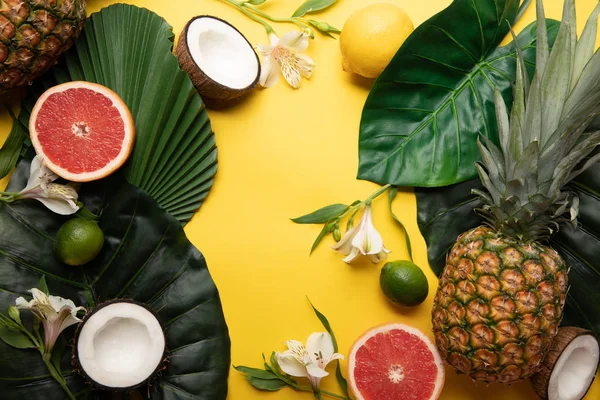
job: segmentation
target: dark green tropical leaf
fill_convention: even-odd
[[[579,227],[575,230],[565,224],[550,240],[550,245],[561,253],[570,268],[569,277],[570,290],[567,299],[562,325],[580,326],[600,333],[600,262],[598,255],[600,244],[600,165],[595,165],[581,175],[573,182],[571,188],[578,194],[580,201]],[[446,254],[460,233],[481,224],[481,219],[472,211],[481,204],[471,194],[471,189],[481,187],[478,179],[445,188],[425,189],[416,189],[418,212],[418,224],[427,244],[429,261],[433,270],[439,275],[444,268]]]
[[[316,12],[327,8],[337,2],[337,0],[306,0],[294,13],[292,17],[301,17],[308,13]]]
[[[180,69],[176,58],[172,53],[174,35],[171,26],[162,18],[149,10],[125,4],[116,4],[103,9],[89,18],[82,35],[51,71],[36,81],[22,105],[22,120],[28,121],[30,112],[36,100],[47,88],[66,81],[81,80],[99,83],[110,88],[118,93],[131,110],[136,125],[136,139],[133,152],[124,169],[124,175],[130,183],[144,190],[172,215],[184,224],[189,221],[209,193],[217,168],[217,151],[215,137],[204,105],[187,74]]]
[[[347,210],[349,206],[342,204],[331,204],[333,205],[326,206],[309,214],[296,218],[290,219],[294,222],[300,224],[317,224],[326,223],[333,218],[337,217]]]
[[[11,111],[9,109],[9,112],[13,118],[13,126],[0,150],[0,179],[8,175],[15,167],[19,159],[24,142],[28,136],[28,130],[19,120],[19,119],[13,116]]]
[[[418,27],[406,41],[374,85],[364,107],[360,129],[358,178],[385,184],[432,187],[448,185],[473,178],[477,175],[474,163],[479,157],[476,144],[477,136],[482,134],[494,141],[498,140],[493,97],[494,89],[498,87],[506,101],[511,98],[511,83],[515,79],[516,51],[514,42],[502,47],[497,47],[509,31],[509,23],[514,21],[519,4],[518,0],[455,0],[450,6]],[[536,49],[536,24],[531,24],[520,33],[517,39],[532,75]],[[550,42],[556,37],[559,22],[548,20]]]
[[[105,245],[98,257],[84,267],[76,268],[62,264],[53,254],[53,237],[66,218],[52,213],[35,200],[26,200],[0,205],[0,310],[6,310],[18,296],[29,296],[26,290],[38,286],[41,276],[45,275],[50,293],[70,299],[89,308],[98,303],[115,298],[131,298],[146,304],[155,311],[166,328],[169,362],[151,386],[139,391],[155,400],[190,399],[218,400],[226,398],[228,373],[230,364],[230,343],[217,288],[212,280],[203,256],[187,239],[180,224],[143,191],[127,183],[118,174],[105,180],[83,185],[79,197],[91,211],[101,216],[99,224],[105,235]],[[0,392],[3,400],[24,399],[62,400],[66,397],[56,382],[50,378],[37,350],[16,350],[1,342],[0,347]],[[73,393],[86,389],[82,380],[71,372],[68,353],[62,359],[62,370]],[[14,173],[8,188],[16,191],[25,186],[29,171],[29,162],[22,161]],[[67,328],[66,339],[71,339],[74,329]],[[96,398],[88,392],[84,398]],[[26,317],[28,313],[21,311],[21,317]]]

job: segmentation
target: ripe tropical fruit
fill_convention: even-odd
[[[580,40],[576,47],[571,44],[575,32],[573,0],[567,0],[562,23],[551,53],[541,43],[547,43],[546,30],[537,30],[538,55],[535,74],[530,84],[523,57],[518,55],[514,102],[510,118],[500,92],[495,90],[495,102],[500,148],[484,137],[479,145],[482,161],[476,165],[485,190],[473,190],[483,204],[478,210],[486,224],[462,234],[449,252],[434,301],[432,316],[435,339],[440,352],[458,372],[468,374],[471,378],[488,382],[512,383],[530,376],[538,370],[558,329],[568,290],[568,267],[559,254],[545,243],[564,221],[576,224],[579,207],[578,195],[564,188],[571,180],[600,159],[600,155],[593,153],[600,143],[600,132],[584,133],[594,116],[600,113],[600,78],[598,70],[600,52],[594,55],[594,40]],[[596,38],[597,12],[586,26],[582,38]],[[544,25],[543,13],[538,12],[538,24]],[[538,10],[542,11],[542,2],[538,0]]]
[[[427,298],[428,292],[428,281],[422,270],[412,262],[404,260],[387,262],[382,269],[380,275],[380,285],[386,297],[393,303],[409,307],[419,305]]]
[[[128,108],[118,95],[108,88],[94,83],[76,81],[55,86],[48,90],[39,98],[32,111],[29,126],[32,143],[38,155],[43,158],[48,168],[61,177],[70,181],[83,182],[100,179],[112,173],[122,165],[131,153],[135,132],[134,122]]]
[[[4,0],[0,9],[0,93],[25,84],[36,78],[56,61],[60,55],[70,47],[84,27],[86,15],[85,8],[86,0],[56,0],[52,1],[36,0]]]
[[[104,244],[104,234],[96,222],[80,218],[73,218],[62,225],[59,229],[55,237],[54,248],[55,253],[60,260],[68,265],[79,266],[87,263],[96,257],[101,250]]]
[[[357,400],[394,400],[399,399],[422,400],[434,400],[438,398],[443,388],[445,377],[443,362],[435,346],[426,335],[417,329],[403,324],[390,324],[370,329],[357,339],[350,352],[348,360],[349,370],[348,380],[352,391]]]
[[[376,3],[355,11],[347,20],[340,35],[340,46],[342,57],[342,66],[345,71],[354,73],[367,78],[375,78],[379,76],[391,61],[393,57],[409,35],[413,32],[414,28],[412,21],[406,12],[397,6],[387,3]]]

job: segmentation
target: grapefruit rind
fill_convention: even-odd
[[[422,332],[416,328],[407,325],[396,323],[376,327],[371,329],[366,332],[355,341],[351,349],[348,359],[348,379],[351,390],[356,400],[366,400],[360,392],[356,384],[354,377],[354,371],[356,364],[356,353],[368,340],[378,334],[388,332],[394,330],[401,330],[416,336],[423,342],[432,353],[438,374],[436,380],[434,390],[431,396],[428,400],[435,400],[439,398],[445,382],[445,372],[444,363],[436,347],[430,339]]]
[[[113,173],[125,163],[132,151],[135,135],[135,127],[133,118],[127,106],[115,92],[108,88],[99,84],[83,81],[74,81],[57,85],[49,89],[40,96],[32,110],[29,125],[30,135],[32,144],[37,154],[44,159],[45,165],[53,172],[57,175],[69,181],[78,182],[87,182],[97,180],[105,177]],[[73,173],[68,170],[57,165],[47,158],[38,137],[38,133],[36,129],[36,122],[38,114],[48,97],[56,93],[60,93],[72,89],[79,89],[81,88],[88,89],[101,94],[112,101],[112,104],[119,113],[123,121],[124,127],[124,137],[119,154],[102,168],[94,171],[82,173]]]

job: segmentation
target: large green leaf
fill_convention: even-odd
[[[569,277],[570,289],[566,304],[563,325],[574,325],[600,332],[600,259],[597,252],[600,247],[600,165],[596,165],[578,177],[572,184],[571,188],[578,194],[580,201],[580,212],[578,229],[574,229],[569,226],[562,226],[558,233],[551,238],[550,245],[561,253],[570,268]],[[481,204],[471,193],[471,189],[481,187],[477,179],[443,188],[423,188],[415,190],[418,208],[418,224],[427,244],[429,263],[433,270],[439,275],[444,267],[447,253],[460,233],[481,224],[481,220],[473,210]]]
[[[519,4],[519,0],[455,0],[450,6],[418,27],[406,41],[374,85],[364,107],[360,129],[358,178],[385,184],[432,187],[448,185],[473,178],[477,175],[474,163],[479,157],[476,144],[477,135],[482,134],[496,142],[498,138],[493,99],[494,88],[498,88],[506,100],[511,99],[511,83],[515,78],[516,50],[513,42],[503,47],[497,47],[509,31],[509,23],[515,19]],[[517,39],[532,75],[536,49],[535,23],[522,30]],[[550,43],[556,37],[558,22],[548,21]]]
[[[53,255],[53,237],[65,218],[52,213],[35,200],[26,200],[0,206],[0,311],[5,313],[18,296],[29,296],[27,290],[38,285],[41,275],[45,275],[50,293],[72,299],[79,305],[91,306],[114,298],[131,298],[147,304],[155,311],[166,329],[169,362],[154,383],[140,392],[154,399],[225,399],[227,394],[227,380],[230,363],[230,341],[218,293],[202,255],[187,239],[179,222],[163,210],[147,194],[126,182],[119,175],[91,184],[84,184],[80,198],[91,211],[101,215],[99,223],[105,235],[105,245],[98,257],[84,267],[73,267],[62,264]],[[0,396],[3,400],[24,399],[64,400],[65,396],[60,387],[50,378],[37,350],[16,350],[0,341]],[[70,372],[69,353],[63,357],[62,369],[73,392],[79,392],[85,389],[82,379]],[[25,185],[29,165],[23,160],[13,175],[9,188],[18,191]],[[75,330],[70,327],[65,333],[70,338]],[[87,398],[95,398],[95,394],[88,394]]]
[[[180,69],[176,58],[172,53],[174,35],[171,26],[162,18],[149,10],[125,4],[115,4],[91,15],[81,36],[56,66],[36,81],[22,105],[24,115],[20,119],[28,120],[29,114],[36,100],[46,89],[59,83],[76,80],[92,81],[107,86],[119,94],[131,110],[136,125],[136,139],[133,152],[125,168],[124,174],[129,182],[144,190],[182,223],[188,222],[207,196],[212,185],[217,168],[217,151],[215,137],[204,105],[187,74]]]

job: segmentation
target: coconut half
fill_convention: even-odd
[[[557,400],[581,400],[588,391],[594,379],[599,365],[600,355],[600,346],[597,338],[591,331],[574,327],[559,328],[558,333],[553,340],[551,347],[542,364],[541,368],[531,379],[535,391],[542,399]]]
[[[141,385],[148,381],[160,369],[165,358],[166,344],[164,332],[160,323],[154,314],[143,305],[131,300],[117,300],[103,303],[87,314],[78,328],[75,339],[73,358],[76,370],[95,386],[105,389],[114,390],[127,390]]]
[[[195,17],[188,22],[181,33],[176,50],[176,54],[182,69],[187,72],[200,95],[207,98],[225,101],[239,97],[247,93],[257,85],[260,75],[260,61],[252,46],[244,36],[234,27],[225,21],[215,17],[203,15]]]

